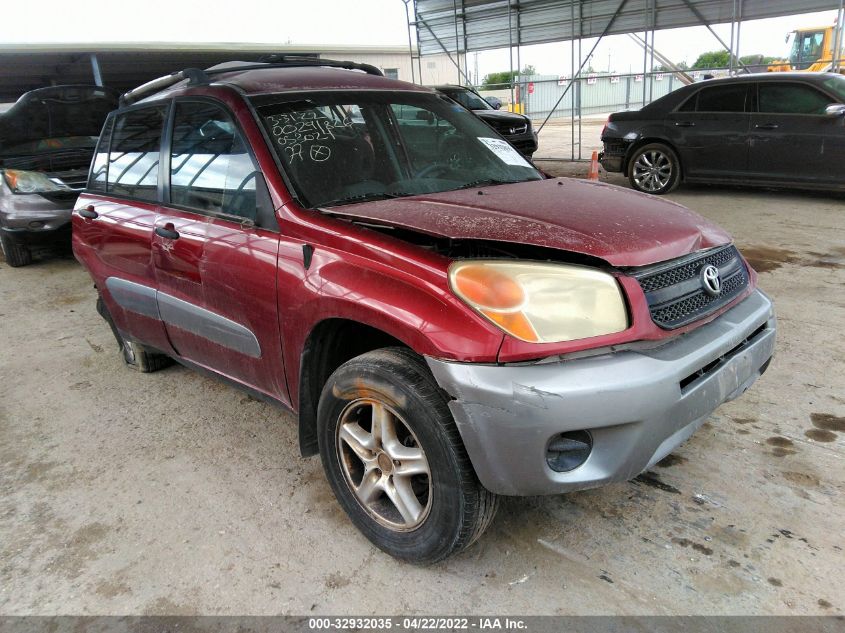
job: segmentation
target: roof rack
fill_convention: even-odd
[[[211,84],[211,75],[252,70],[279,68],[306,67],[327,67],[361,71],[371,75],[383,76],[381,70],[370,64],[347,61],[342,61],[301,56],[276,54],[271,54],[261,58],[260,62],[237,64],[239,63],[226,63],[203,70],[198,68],[189,68],[163,76],[145,83],[121,95],[120,100],[120,107],[124,107],[135,103],[145,96],[158,92],[187,79],[189,86]]]
[[[270,54],[264,56],[257,62],[236,65],[222,64],[205,70],[206,74],[219,74],[227,72],[276,68],[305,67],[323,67],[340,68],[350,70],[359,70],[375,76],[383,76],[382,70],[370,64],[348,61],[342,61],[298,55]]]
[[[200,85],[209,83],[210,79],[204,70],[196,68],[190,68],[172,73],[147,82],[121,95],[119,102],[119,107],[124,107],[135,103],[145,96],[161,91],[186,79],[190,80],[188,85]]]

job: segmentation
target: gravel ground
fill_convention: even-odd
[[[50,257],[24,269],[0,268],[0,614],[481,614],[841,614],[845,606],[839,578],[843,565],[845,410],[845,346],[841,329],[845,319],[845,205],[841,196],[710,188],[680,188],[671,197],[728,227],[761,275],[760,284],[775,300],[780,322],[778,353],[766,376],[739,400],[723,406],[688,443],[639,480],[566,496],[506,499],[489,533],[462,555],[427,569],[401,564],[378,552],[354,529],[335,503],[317,459],[299,459],[293,417],[216,381],[177,366],[148,376],[124,368],[108,328],[94,310],[95,294],[87,274],[71,258]],[[568,172],[569,166],[547,164],[549,171]]]

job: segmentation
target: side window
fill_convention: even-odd
[[[696,93],[690,97],[678,108],[677,112],[693,112],[696,110],[696,106],[698,94]]]
[[[174,120],[170,168],[170,199],[172,204],[191,208],[202,212],[221,213],[255,219],[257,207],[256,186],[257,171],[247,150],[247,146],[228,114],[217,105],[199,102],[177,102]]]
[[[157,200],[157,188],[161,133],[167,110],[163,105],[130,111],[117,116],[113,131],[107,170],[107,191],[116,195],[149,200]]]
[[[92,164],[87,187],[90,191],[101,192],[106,192],[106,182],[108,166],[109,147],[114,123],[114,116],[109,116],[105,123],[98,142],[96,152]]]
[[[759,87],[759,112],[764,113],[807,114],[824,114],[826,106],[833,102],[831,98],[809,86],[793,83],[778,83],[760,82]]]
[[[747,88],[747,84],[739,84],[737,85],[730,85],[716,86],[702,89],[698,94],[697,107],[697,112],[737,112],[741,113],[745,111],[745,104]]]

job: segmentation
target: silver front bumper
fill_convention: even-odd
[[[480,482],[494,493],[509,495],[555,494],[631,479],[673,451],[695,431],[719,405],[740,395],[765,371],[774,352],[776,323],[771,301],[758,290],[712,322],[652,349],[619,351],[586,358],[521,365],[483,365],[426,359],[438,383],[453,399],[449,405]],[[586,429],[593,437],[593,450],[584,464],[568,473],[554,472],[545,461],[549,439],[560,432]]]

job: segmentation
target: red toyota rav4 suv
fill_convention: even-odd
[[[664,457],[691,435],[720,404],[743,393],[767,367],[774,351],[775,323],[771,302],[755,287],[756,277],[723,230],[677,204],[595,182],[546,178],[467,109],[429,90],[383,77],[372,67],[351,63],[281,59],[274,63],[182,71],[129,92],[104,127],[87,186],[73,215],[73,247],[99,289],[98,309],[113,329],[126,363],[142,371],[157,369],[170,359],[208,371],[298,413],[301,454],[320,454],[330,485],[350,519],[375,545],[401,559],[430,563],[469,546],[491,522],[499,496],[561,493],[629,479]]]

